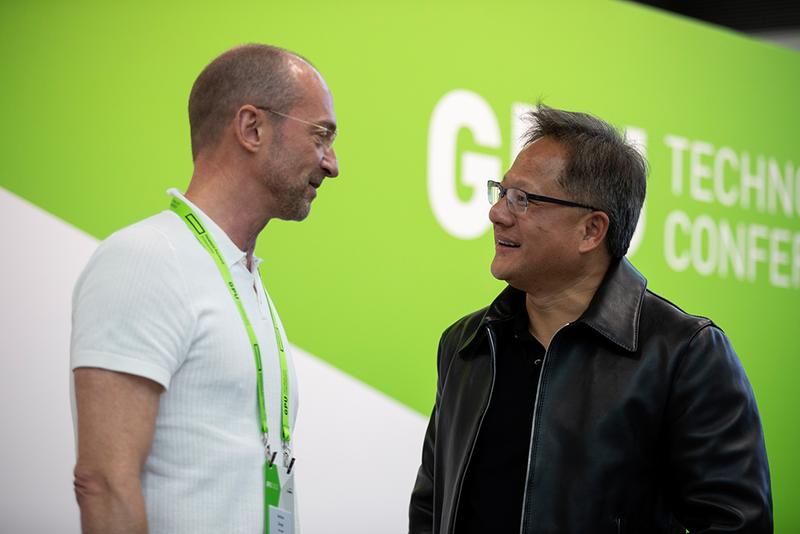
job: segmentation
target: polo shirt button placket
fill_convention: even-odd
[[[248,274],[248,279],[250,287],[252,288],[255,294],[261,320],[265,320],[268,317],[266,304],[262,295],[258,288],[258,281],[256,277],[260,276],[257,267],[254,266],[255,272],[247,268],[247,261],[244,257],[240,262],[242,266]]]

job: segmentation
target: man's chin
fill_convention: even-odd
[[[295,221],[297,222],[302,221],[307,218],[310,212],[310,202],[305,202],[301,205],[295,206],[291,209],[287,209],[279,218],[286,221]]]
[[[304,220],[309,216],[310,212],[310,206],[306,206],[305,209],[303,209],[297,212],[292,220],[299,222]]]
[[[493,277],[499,280],[504,281],[508,281],[509,274],[507,272],[502,266],[498,264],[497,257],[492,262],[490,266],[490,271]]]

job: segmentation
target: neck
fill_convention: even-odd
[[[593,297],[603,280],[609,264],[605,263],[600,268],[592,269],[572,278],[569,283],[559,287],[536,291],[527,291],[525,300],[529,321],[529,330],[542,344],[547,349],[554,335],[561,327],[578,319],[587,309]]]
[[[246,186],[246,181],[226,170],[228,166],[204,164],[196,167],[185,197],[197,206],[219,226],[240,250],[246,252],[249,266],[258,236],[269,221],[270,217],[260,196]]]

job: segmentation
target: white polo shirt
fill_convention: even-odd
[[[161,397],[152,446],[141,475],[150,534],[259,534],[264,528],[263,471],[264,456],[260,433],[254,357],[242,319],[212,258],[176,214],[168,210],[114,233],[99,246],[79,279],[73,293],[73,324],[71,344],[71,368],[95,367],[142,376],[159,383],[166,389]],[[281,451],[280,382],[279,356],[265,290],[256,268],[262,260],[254,258],[254,273],[247,269],[246,256],[210,218],[175,190],[169,190],[194,210],[214,239],[227,264],[261,348],[267,414],[272,451]],[[290,389],[290,423],[293,430],[298,406],[297,384],[291,354],[287,354]],[[277,318],[284,347],[290,349],[282,326]]]

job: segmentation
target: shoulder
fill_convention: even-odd
[[[647,289],[643,297],[640,330],[642,334],[654,332],[670,332],[682,339],[688,341],[704,329],[711,328],[718,329],[711,319],[703,316],[688,313],[671,301]]]
[[[171,271],[175,274],[177,257],[177,253],[182,247],[184,236],[177,232],[179,220],[169,212],[162,212],[114,232],[100,244],[87,265],[81,278],[92,275],[105,273],[114,274],[137,272],[146,273],[162,276]]]
[[[446,375],[454,356],[458,352],[460,348],[470,343],[479,332],[480,326],[489,308],[488,306],[462,317],[445,329],[441,336],[439,344],[437,359],[437,366],[440,377]]]
[[[709,377],[708,380],[713,381],[732,372],[743,375],[741,364],[725,332],[709,318],[688,313],[670,301],[648,290],[644,299],[642,316],[640,326],[643,348],[649,346],[665,352],[685,377],[687,373]]]
[[[463,316],[446,328],[442,334],[441,338],[441,342],[450,346],[455,345],[455,349],[459,348],[461,344],[470,338],[478,329],[489,308],[488,306]]]
[[[167,292],[179,295],[183,301],[187,292],[185,273],[186,267],[178,258],[178,253],[183,247],[181,234],[175,231],[180,220],[169,212],[162,212],[117,231],[100,244],[77,281],[73,297],[74,305],[93,295],[114,298],[133,289],[152,291],[162,295]]]
[[[174,247],[170,230],[170,225],[166,213],[159,213],[116,231],[101,242],[98,248],[98,252],[111,251],[117,253],[145,255],[168,251]]]
[[[101,243],[98,250],[112,249],[118,252],[136,253],[141,255],[165,253],[175,249],[183,240],[183,234],[175,230],[180,230],[180,220],[171,213],[165,211],[144,219],[113,233]]]
[[[197,321],[197,317],[184,274],[185,268],[176,260],[175,243],[170,234],[168,214],[162,213],[139,222],[114,233],[100,245],[76,284],[72,304],[71,367],[97,367],[146,377],[168,387],[170,378],[186,356]]]

